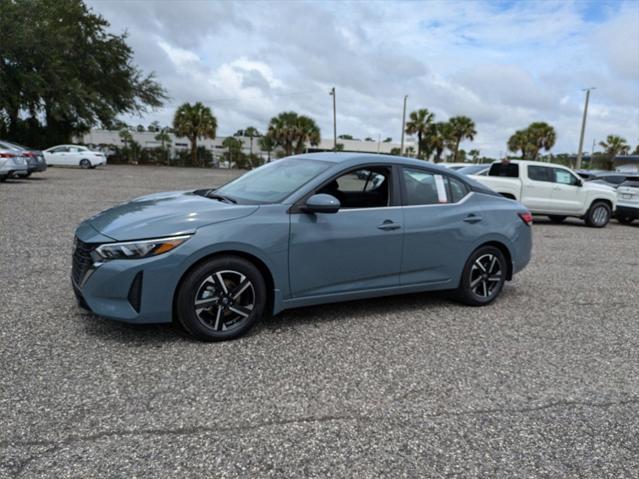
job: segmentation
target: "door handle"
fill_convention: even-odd
[[[386,220],[376,228],[386,231],[395,230],[400,228],[402,226],[398,223],[396,223],[390,220]]]
[[[473,213],[472,213],[465,217],[463,221],[473,224],[478,222],[482,221],[482,217]]]

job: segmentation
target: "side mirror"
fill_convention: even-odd
[[[339,200],[333,196],[328,194],[316,194],[309,197],[302,209],[303,211],[309,213],[337,213],[341,206]]]

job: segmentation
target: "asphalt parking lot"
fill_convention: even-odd
[[[73,230],[81,220],[109,206],[146,193],[217,185],[235,173],[172,168],[110,166],[98,170],[51,169],[31,179],[0,184],[0,477],[461,477],[638,477],[639,458],[639,226],[623,226],[614,221],[603,230],[587,229],[578,220],[555,226],[541,219],[534,224],[534,259],[527,269],[507,285],[499,301],[486,308],[464,308],[441,294],[411,295],[292,310],[262,323],[247,336],[233,342],[210,344],[194,342],[172,325],[133,326],[100,319],[77,309],[69,278]]]

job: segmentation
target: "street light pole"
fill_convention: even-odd
[[[408,94],[404,96],[403,107],[402,126],[401,137],[400,156],[403,156],[404,150],[404,143],[405,127],[405,123],[406,107]]]
[[[337,151],[337,144],[336,123],[336,91],[334,86],[329,93],[333,98],[333,119],[334,141],[334,151]]]
[[[588,107],[589,103],[590,91],[595,89],[595,87],[590,87],[582,90],[586,92],[585,103],[582,121],[578,152],[576,164],[576,169],[580,169],[581,167],[583,151],[583,144],[585,132],[586,122]]]

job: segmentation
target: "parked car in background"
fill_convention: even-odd
[[[171,322],[175,317],[190,334],[205,340],[233,339],[246,332],[261,317],[296,307],[404,293],[434,290],[455,290],[460,301],[476,307],[494,302],[506,282],[529,263],[532,248],[531,213],[521,204],[507,200],[466,176],[423,161],[391,156],[348,153],[319,153],[290,157],[266,164],[217,189],[154,194],[108,209],[86,220],[77,227],[72,266],[72,284],[80,305],[101,316],[136,323]]]
[[[78,166],[85,169],[92,168],[106,164],[107,160],[104,153],[97,151],[93,151],[86,147],[77,145],[59,145],[43,150],[47,165],[54,166]]]
[[[625,181],[628,176],[627,174],[616,172],[604,171],[606,172],[593,172],[590,178],[585,181],[602,184],[615,188]]]
[[[458,173],[466,175],[476,175],[483,176],[487,175],[490,168],[490,164],[473,164],[456,170]]]
[[[0,149],[0,182],[4,182],[8,178],[18,174],[27,173],[28,171],[28,166],[26,158],[21,155],[20,153],[15,150],[9,149]]]
[[[624,224],[630,224],[635,220],[639,219],[639,176],[635,176],[633,177],[628,177],[617,189],[617,206],[616,217],[618,221]]]
[[[584,219],[587,225],[593,227],[605,227],[616,209],[617,196],[613,188],[592,182],[585,182],[573,171],[561,165],[548,163],[517,160],[506,160],[492,164],[487,176],[472,176],[477,180],[504,196],[522,202],[533,214],[546,215],[554,222],[560,223],[567,217],[575,217]]]
[[[459,163],[461,162],[455,163],[448,163],[444,162],[438,164],[442,166],[454,170],[458,170],[462,168],[466,167],[470,164],[468,163]]]
[[[27,177],[36,172],[43,172],[47,168],[45,159],[41,151],[37,150],[11,142],[0,140],[0,149],[9,150],[19,152],[20,156],[26,158],[28,167],[26,173],[19,172],[14,174],[14,176],[23,176]]]

